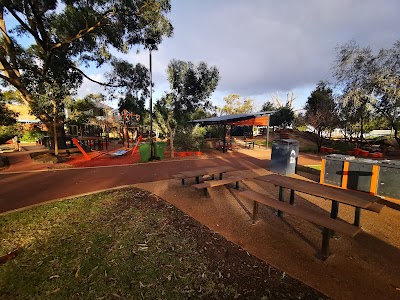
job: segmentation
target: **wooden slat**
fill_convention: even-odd
[[[320,197],[327,199],[334,200],[346,204],[353,206],[362,208],[366,208],[371,205],[371,203],[377,202],[379,199],[378,197],[365,193],[357,191],[351,190],[346,190],[323,185],[313,182],[303,180],[291,177],[274,174],[253,178],[255,179],[270,183],[307,194]]]
[[[371,204],[365,209],[368,210],[375,212],[380,213],[380,212],[385,206],[386,205],[379,203],[375,202]]]
[[[208,181],[203,183],[191,185],[197,189],[209,188],[212,187],[219,186],[231,183],[240,181],[246,179],[245,177],[230,177],[232,178],[228,178],[220,180],[216,180]]]
[[[338,219],[334,219],[330,218],[330,216],[316,212],[303,208],[296,206],[291,205],[288,203],[282,202],[268,196],[252,191],[243,191],[238,194],[249,199],[260,203],[284,212],[289,214],[295,216],[299,217],[313,223],[347,235],[353,237],[362,230],[358,227],[354,226],[342,220]]]

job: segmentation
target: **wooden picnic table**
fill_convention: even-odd
[[[331,218],[336,219],[338,214],[339,204],[340,203],[346,204],[355,207],[354,225],[359,227],[360,223],[361,209],[366,209],[379,213],[384,206],[384,205],[377,203],[380,198],[363,192],[352,190],[347,190],[324,185],[318,183],[295,178],[276,174],[262,176],[254,178],[256,179],[265,182],[271,183],[279,187],[279,200],[284,202],[284,187],[292,190],[319,197],[332,201]],[[292,196],[289,203],[293,204],[294,198]],[[282,215],[282,211],[277,213]]]
[[[217,167],[212,167],[200,169],[197,169],[189,171],[180,172],[179,174],[175,175],[174,176],[174,177],[182,180],[182,184],[184,184],[184,180],[192,177],[196,178],[196,183],[199,184],[200,182],[200,177],[203,176],[207,175],[214,176],[214,175],[219,173],[219,179],[222,179],[224,173],[237,170],[235,168],[228,166],[215,166]]]

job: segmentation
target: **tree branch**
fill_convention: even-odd
[[[68,38],[65,40],[61,42],[57,43],[52,46],[50,50],[54,50],[55,49],[64,46],[62,45],[67,45],[73,42],[74,41],[79,39],[88,34],[96,29],[101,27],[103,22],[103,21],[107,19],[109,15],[114,13],[113,11],[109,11],[104,14],[99,21],[94,24],[94,25],[90,27],[86,24],[86,28],[80,30],[75,36]]]
[[[76,67],[72,65],[70,65],[70,67],[77,71],[87,79],[93,82],[103,86],[113,87],[117,88],[120,87],[124,87],[124,85],[114,85],[97,81],[91,78],[83,72],[83,71]]]
[[[38,36],[37,32],[34,31],[17,15],[13,9],[11,9],[7,6],[5,6],[7,9],[19,23],[23,28],[29,32],[42,47],[44,49],[46,49],[46,46],[42,39]]]

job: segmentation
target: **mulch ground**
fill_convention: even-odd
[[[144,197],[138,201],[130,201],[127,199],[126,205],[136,207],[142,211],[153,210],[164,213],[162,214],[168,218],[170,224],[179,232],[186,234],[190,234],[196,241],[198,251],[208,257],[209,265],[210,270],[217,274],[223,284],[237,286],[241,293],[237,295],[237,299],[327,299],[329,298],[301,282],[293,278],[250,254],[239,246],[229,241],[163,200],[147,191],[143,191]]]

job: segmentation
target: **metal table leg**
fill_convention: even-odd
[[[355,226],[360,227],[360,221],[361,213],[361,209],[360,207],[356,207],[355,209],[355,213],[354,224]]]
[[[253,218],[252,223],[255,224],[257,219],[258,214],[258,210],[259,204],[258,202],[254,201],[253,206]]]
[[[284,189],[283,187],[279,187],[279,201],[284,202]],[[282,211],[278,210],[278,217],[283,217],[283,215],[284,215]]]

